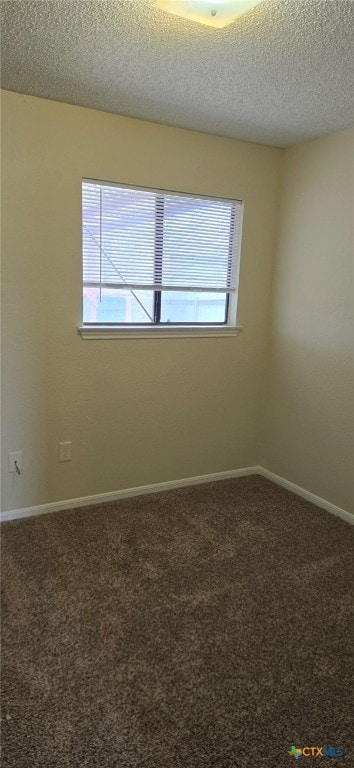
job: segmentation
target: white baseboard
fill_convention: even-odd
[[[194,485],[252,475],[258,473],[258,467],[248,467],[235,470],[225,471],[158,483],[130,488],[117,491],[109,492],[44,504],[36,506],[2,512],[0,515],[0,522],[2,522],[60,511],[113,501],[130,497],[160,492]]]
[[[343,509],[260,466],[255,466],[214,473],[130,488],[117,491],[109,492],[30,507],[2,512],[0,516],[0,521],[2,522],[76,508],[113,501],[130,497],[166,491],[189,486],[258,474],[266,478],[323,509],[341,518],[347,522],[354,524],[354,515]]]
[[[293,483],[258,465],[257,469],[257,473],[275,483],[321,508],[339,517],[353,525],[354,523],[354,515],[347,511]]]

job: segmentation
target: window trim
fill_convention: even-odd
[[[168,338],[196,338],[225,337],[235,337],[244,329],[240,326],[222,324],[216,325],[175,325],[170,323],[163,325],[119,325],[114,324],[110,325],[84,325],[78,326],[78,332],[83,340],[112,339],[130,339],[153,338],[157,339]]]
[[[240,264],[244,208],[243,200],[236,198],[216,196],[162,188],[148,187],[119,182],[83,177],[81,183],[93,183],[100,186],[115,187],[126,189],[148,191],[156,194],[156,206],[160,204],[164,205],[164,195],[185,196],[232,203],[240,206],[240,233],[238,251],[237,265],[234,290],[226,292],[225,313],[225,320],[214,324],[200,323],[161,323],[161,292],[156,287],[161,281],[162,277],[161,268],[162,264],[163,236],[158,230],[159,217],[155,216],[155,243],[160,238],[160,242],[155,251],[155,262],[154,269],[155,283],[153,287],[154,295],[153,314],[154,322],[142,324],[126,323],[82,323],[77,329],[83,339],[143,338],[152,337],[156,338],[177,337],[203,337],[236,336],[244,329],[240,326],[236,326],[237,314]],[[228,270],[231,270],[235,257],[236,243],[234,239],[235,227],[235,211],[234,209],[230,230]],[[156,252],[160,257],[160,261],[156,261]]]

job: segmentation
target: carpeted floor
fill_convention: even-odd
[[[3,624],[2,637],[2,686],[3,768],[285,768],[289,766],[348,766],[354,765],[350,649],[353,645],[351,623],[354,539],[352,526],[259,477],[247,477],[3,524],[2,531]],[[298,762],[287,753],[292,746],[342,746],[347,753],[344,759],[302,757]]]

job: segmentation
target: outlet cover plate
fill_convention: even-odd
[[[59,462],[62,462],[71,461],[71,445],[72,445],[70,441],[66,442],[63,442],[59,443]]]

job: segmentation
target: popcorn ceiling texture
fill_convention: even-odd
[[[353,84],[354,80],[354,3],[350,0],[267,0],[225,29],[217,30],[175,17],[153,7],[152,0],[62,0],[58,1],[8,0],[1,3],[2,19],[2,87],[6,89],[158,122],[280,147],[284,147],[348,127],[354,122]]]

